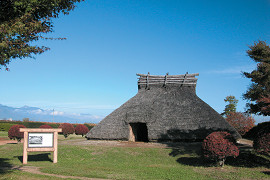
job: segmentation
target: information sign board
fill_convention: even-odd
[[[28,148],[41,147],[53,147],[53,135],[52,131],[50,134],[50,132],[46,133],[33,133],[29,132],[28,135]]]
[[[24,132],[24,137],[23,156],[23,164],[27,164],[27,159],[28,157],[27,152],[46,151],[52,151],[54,155],[53,156],[53,163],[57,163],[57,146],[58,146],[57,142],[58,136],[58,132],[62,132],[62,129],[54,129],[30,128],[20,128],[20,132]]]

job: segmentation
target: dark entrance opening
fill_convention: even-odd
[[[130,141],[139,141],[146,142],[150,141],[148,139],[148,132],[146,123],[131,123],[129,124],[130,126]]]

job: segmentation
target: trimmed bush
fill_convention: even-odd
[[[19,131],[20,128],[27,128],[23,125],[14,125],[9,129],[8,133],[8,137],[11,139],[15,139],[14,140],[16,139],[19,143],[24,136],[24,133]]]
[[[49,125],[45,124],[46,125],[42,125],[38,128],[45,128],[43,129],[48,128],[53,128]]]
[[[239,151],[238,147],[234,144],[234,140],[231,134],[227,132],[217,131],[219,132],[214,132],[207,136],[204,140],[202,144],[202,146],[203,156],[208,159],[210,159],[216,161],[218,165],[223,167],[225,162],[226,158],[230,156],[236,157],[239,155]]]
[[[269,133],[260,134],[262,135],[258,136],[257,137],[254,141],[254,142],[253,146],[256,151],[256,152],[264,154],[266,154],[270,153],[270,133],[268,132]]]
[[[64,123],[62,124],[57,128],[62,128],[62,132],[59,134],[63,134],[66,139],[69,135],[74,133],[74,128],[72,124],[68,123]]]
[[[82,137],[89,132],[88,126],[87,128],[85,125],[80,124],[76,126],[75,129],[75,134],[78,135],[82,135]]]
[[[270,133],[270,121],[266,121],[268,122],[264,122],[260,123],[256,126],[249,130],[243,137],[249,139],[254,140],[263,134],[268,133]]]

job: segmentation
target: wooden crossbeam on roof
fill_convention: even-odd
[[[199,73],[191,74],[185,73],[187,74],[179,75],[168,75],[168,73],[165,75],[164,76],[160,75],[150,75],[150,73],[147,74],[135,74],[140,77],[138,77],[138,85],[144,85],[147,87],[149,87],[149,85],[158,84],[162,84],[165,86],[168,84],[173,84],[189,86],[193,86],[197,84],[197,78],[194,76],[199,76]]]

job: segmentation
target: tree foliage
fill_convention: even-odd
[[[235,97],[236,96],[229,95],[231,96],[227,96],[224,100],[227,104],[227,102],[230,103],[226,105],[224,110],[222,114],[220,115],[224,115],[226,117],[228,116],[230,112],[236,112],[236,109],[238,101]]]
[[[82,0],[4,0],[0,2],[0,67],[6,67],[12,59],[17,58],[21,59],[27,57],[32,57],[33,54],[40,54],[44,52],[50,48],[43,46],[32,45],[34,44],[32,43],[41,39],[64,39],[62,38],[46,38],[42,35],[53,31],[53,26],[52,19],[58,17],[62,13],[67,14],[76,7],[74,3],[84,1]]]
[[[86,125],[80,124],[76,126],[75,129],[75,134],[78,135],[82,135],[83,136],[89,132],[89,131],[88,127],[84,126]]]
[[[234,140],[231,134],[227,132],[219,131],[218,132],[214,132],[207,136],[204,140],[202,144],[203,156],[206,158],[214,160],[221,166],[224,166],[225,161],[227,157],[232,156],[235,158],[236,157],[239,155],[239,150],[235,144],[234,145]]]
[[[24,133],[22,132],[20,132],[20,128],[27,128],[23,125],[15,125],[11,126],[8,132],[8,136],[10,139],[14,139],[14,140],[16,139],[19,143],[24,136]]]
[[[68,123],[64,123],[60,125],[59,128],[62,128],[62,132],[59,134],[63,134],[66,139],[69,135],[74,133],[74,128],[72,124]]]
[[[266,95],[268,96],[263,96],[259,99],[257,101],[258,103],[262,103],[264,105],[260,107],[260,111],[264,114],[266,115],[270,115],[270,95]]]
[[[239,112],[230,112],[226,119],[229,124],[235,128],[239,133],[242,136],[251,129],[255,126],[255,121],[253,117],[247,115],[247,114]]]
[[[270,133],[270,121],[266,121],[268,122],[263,122],[258,124],[248,131],[244,136],[244,138],[250,139],[253,140],[265,133]]]
[[[244,95],[244,99],[248,100],[249,102],[247,103],[248,111],[251,113],[262,115],[270,115],[269,107],[270,105],[269,96],[270,98],[270,49],[269,45],[267,45],[265,41],[259,41],[254,43],[254,45],[248,47],[250,48],[247,52],[248,56],[254,61],[257,63],[257,68],[250,73],[246,72],[243,72],[243,75],[248,78],[250,78],[252,82],[250,86]]]
[[[270,132],[266,132],[268,133],[264,133],[260,135],[255,138],[253,146],[255,150],[259,153],[265,154],[269,154],[270,152]]]

